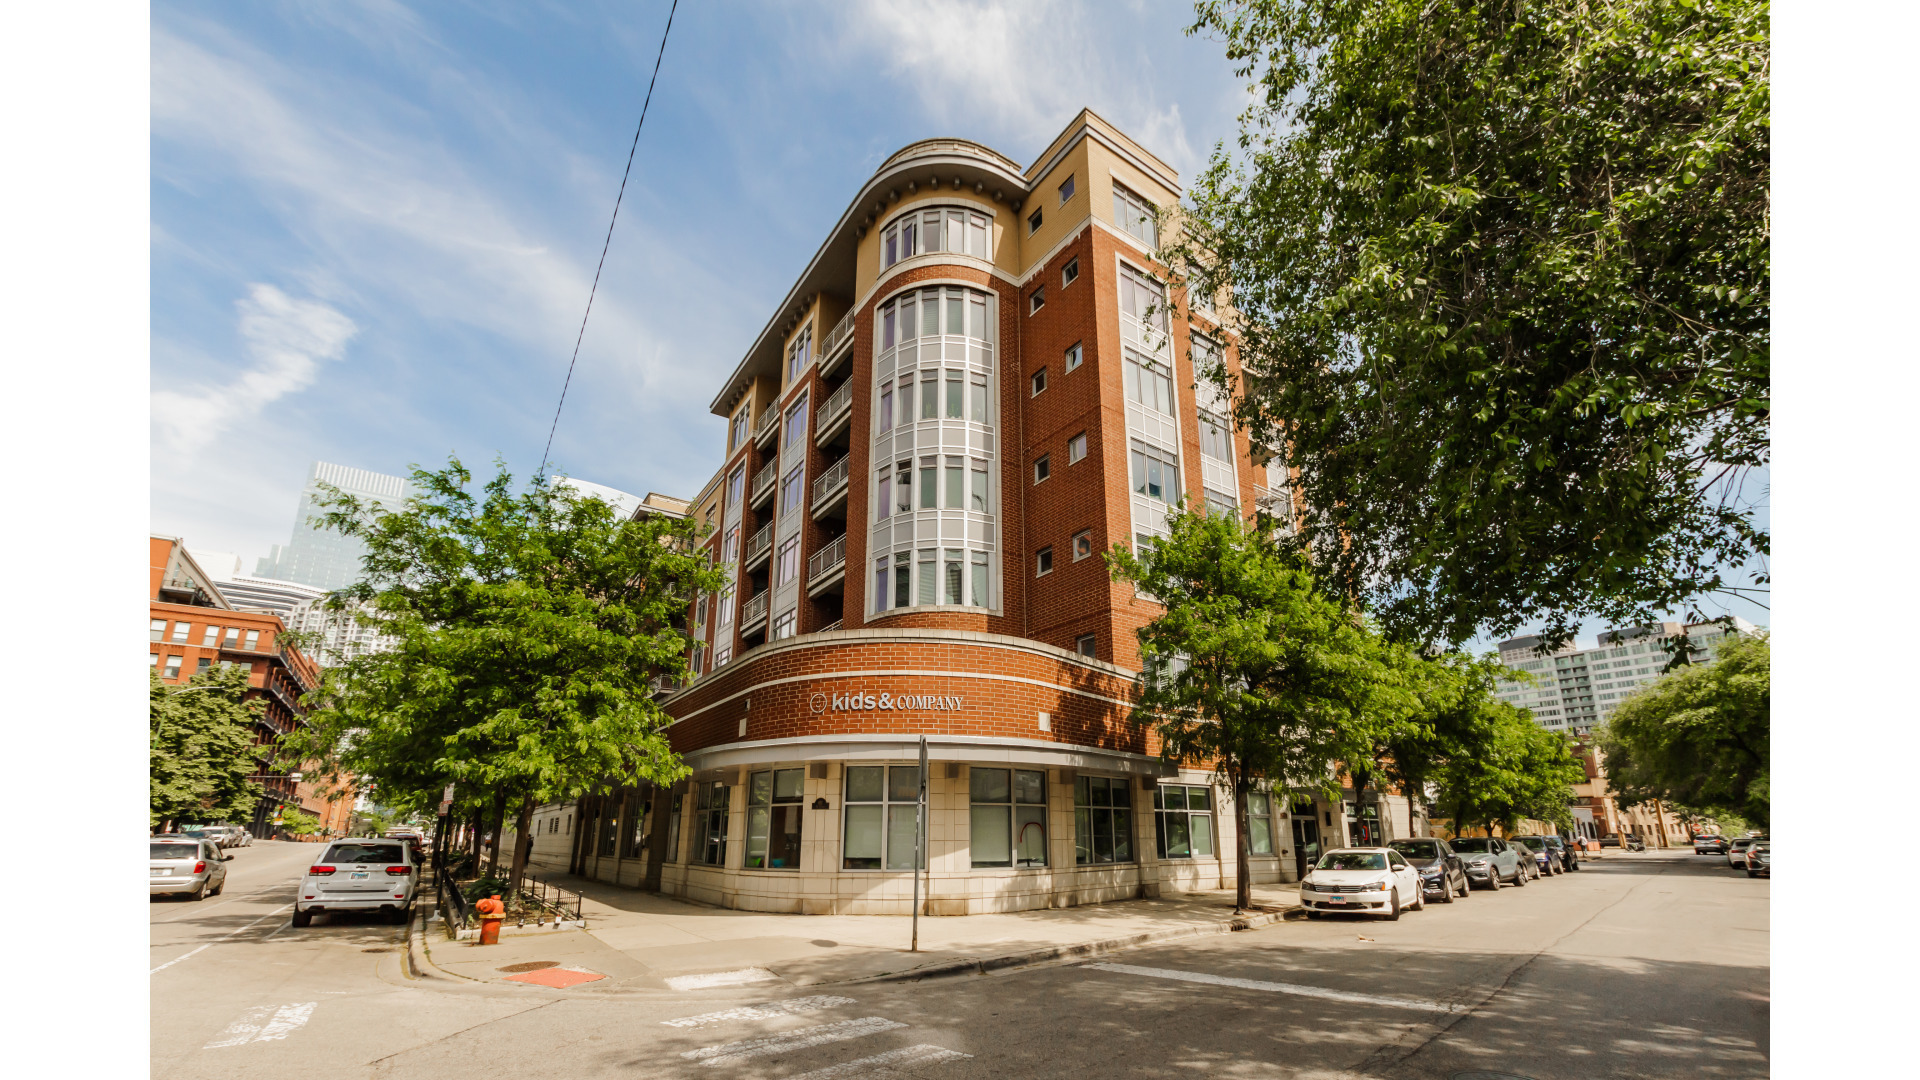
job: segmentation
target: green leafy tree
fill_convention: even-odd
[[[1566,736],[1538,727],[1527,712],[1486,694],[1468,694],[1458,718],[1462,740],[1436,771],[1437,803],[1452,816],[1456,834],[1475,827],[1498,826],[1511,832],[1525,819],[1543,820],[1563,829],[1572,826],[1573,785],[1586,778]]]
[[[1770,641],[1762,634],[1722,644],[1713,663],[1686,665],[1628,696],[1597,735],[1615,799],[1622,808],[1657,799],[1698,811],[1766,826],[1770,819]]]
[[[215,667],[192,677],[185,687],[170,686],[150,671],[150,828],[187,819],[218,821],[245,820],[252,812],[263,789],[247,777],[259,773],[253,726],[263,707],[258,701],[245,701],[249,680],[243,668]]]
[[[297,806],[287,805],[280,812],[279,824],[282,831],[292,836],[307,836],[315,834],[320,828],[320,818],[306,812]]]
[[[1329,794],[1338,763],[1359,759],[1369,744],[1365,709],[1378,666],[1372,643],[1355,614],[1325,592],[1302,556],[1263,534],[1247,530],[1230,515],[1175,512],[1168,519],[1169,536],[1136,554],[1118,545],[1106,556],[1112,575],[1166,606],[1164,612],[1138,632],[1144,665],[1133,722],[1158,734],[1163,760],[1181,764],[1213,762],[1217,777],[1232,789],[1236,823],[1237,909],[1250,907],[1248,794],[1270,784],[1286,803],[1294,791],[1318,790]]]
[[[460,811],[488,814],[497,847],[507,811],[518,814],[513,880],[523,872],[530,842],[530,811],[537,802],[570,798],[610,783],[669,783],[687,774],[666,738],[669,719],[652,698],[652,679],[686,677],[689,640],[682,626],[696,591],[719,591],[723,577],[694,546],[694,523],[658,515],[623,521],[608,504],[537,476],[517,493],[504,465],[476,496],[469,473],[455,458],[444,470],[412,472],[415,495],[401,511],[387,512],[335,491],[323,497],[324,525],[367,543],[362,580],[329,598],[340,609],[357,605],[361,619],[399,643],[390,651],[359,656],[329,671],[317,710],[289,755],[317,761],[327,776],[347,771],[373,784],[389,806],[407,813],[432,812],[446,783],[457,784]]]
[[[1190,32],[1216,35],[1254,94],[1234,149],[1217,149],[1163,255],[1209,294],[1230,296],[1241,341],[1236,415],[1264,444],[1286,447],[1316,564],[1342,594],[1359,597],[1397,639],[1456,643],[1545,621],[1549,636],[1565,636],[1582,615],[1629,623],[1716,591],[1762,587],[1769,540],[1745,494],[1769,459],[1770,252],[1768,4],[1763,0],[1206,0]]]

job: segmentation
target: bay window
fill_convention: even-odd
[[[1133,489],[1135,493],[1169,504],[1177,503],[1180,498],[1180,482],[1177,456],[1170,452],[1135,440],[1132,445],[1131,454]]]
[[[947,207],[921,207],[907,212],[883,228],[881,243],[883,270],[902,260],[923,254],[949,252],[984,259],[989,258],[989,216],[971,208]]]

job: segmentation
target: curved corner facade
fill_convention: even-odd
[[[1233,885],[1236,836],[1230,795],[1209,785],[1205,769],[1174,770],[1127,717],[1140,662],[1135,633],[1158,609],[1109,579],[1102,552],[1164,535],[1167,509],[1180,501],[1246,516],[1281,487],[1194,372],[1212,353],[1235,365],[1234,343],[1206,304],[1162,286],[1154,212],[1180,198],[1175,171],[1091,112],[1082,112],[1028,168],[965,140],[925,140],[894,154],[860,190],[750,351],[721,382],[712,409],[726,420],[726,462],[694,504],[716,562],[731,569],[730,587],[693,605],[693,682],[665,697],[673,746],[695,773],[671,791],[631,792],[582,804],[583,822],[543,810],[541,847],[585,873],[726,906],[769,911],[906,914],[911,904],[918,743],[929,742],[928,914],[955,914],[1077,904]],[[1334,814],[1257,799],[1250,838],[1255,881],[1291,880]]]

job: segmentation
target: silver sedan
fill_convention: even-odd
[[[152,836],[150,843],[150,896],[183,893],[195,901],[221,893],[226,882],[227,870],[224,863],[229,859],[212,839],[172,835]]]

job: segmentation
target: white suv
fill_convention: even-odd
[[[372,838],[336,840],[328,845],[321,858],[308,868],[299,891],[292,920],[294,927],[309,927],[315,913],[350,911],[378,911],[386,915],[390,923],[405,924],[419,877],[419,868],[413,859],[409,845],[402,841]]]

